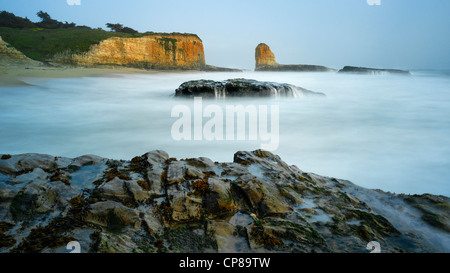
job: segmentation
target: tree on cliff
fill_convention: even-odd
[[[43,28],[54,29],[62,27],[63,28],[75,27],[76,26],[75,23],[68,23],[67,21],[64,23],[58,21],[51,18],[51,17],[47,12],[39,11],[37,14],[38,17],[41,18],[41,22],[35,24],[38,26]]]
[[[37,12],[37,17],[41,18],[41,22],[36,24],[40,27],[54,29],[61,27],[62,23],[57,21],[57,20],[52,19],[50,15],[46,12],[41,11]]]
[[[117,23],[117,24],[108,23],[105,25],[113,31],[116,32],[127,33],[132,34],[137,33],[139,32],[129,27],[125,27],[121,24]]]
[[[4,11],[0,11],[0,27],[19,28],[35,28],[37,27],[50,29],[65,28],[71,28],[76,27],[76,23],[69,23],[66,21],[65,23],[52,19],[50,15],[46,12],[40,11],[36,14],[42,21],[35,23],[31,22],[27,17],[23,18],[15,15],[11,13]]]
[[[44,22],[52,20],[50,15],[47,12],[39,11],[37,14],[38,17],[41,18],[41,22]]]

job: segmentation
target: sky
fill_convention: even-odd
[[[38,21],[37,12],[43,10],[59,21],[74,22],[78,25],[105,28],[105,23],[119,23],[140,31],[196,33],[202,40],[205,48],[206,62],[211,65],[249,69],[253,69],[255,64],[254,55],[255,48],[261,41],[270,46],[276,57],[277,62],[283,64],[308,64],[323,65],[334,68],[341,68],[346,65],[386,68],[411,69],[450,69],[450,0],[263,0],[125,0],[0,0],[0,10],[5,10],[34,21]],[[369,5],[367,1],[379,1],[381,5]],[[71,5],[67,2],[80,1],[80,5]]]

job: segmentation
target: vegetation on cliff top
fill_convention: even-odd
[[[46,13],[41,11],[37,14],[41,18],[41,22],[33,23],[29,19],[16,16],[3,10],[0,14],[0,35],[2,39],[23,53],[29,58],[40,61],[47,61],[53,58],[55,54],[67,52],[78,53],[87,52],[91,46],[111,37],[120,37],[127,38],[148,36],[155,35],[161,36],[178,35],[199,37],[195,34],[183,33],[167,33],[147,32],[141,33],[137,32],[127,33],[116,31],[107,31],[100,28],[95,29],[85,26],[77,26],[73,23],[63,23],[53,19]],[[130,29],[121,25],[125,29]]]

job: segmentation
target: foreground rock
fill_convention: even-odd
[[[175,95],[177,97],[184,97],[191,98],[195,97],[212,98],[241,97],[299,97],[313,95],[323,96],[324,94],[311,91],[290,84],[270,82],[264,82],[248,79],[230,79],[225,81],[199,80],[189,81],[184,83],[176,90]]]
[[[0,161],[0,252],[68,252],[66,245],[71,241],[79,241],[82,252],[317,252],[368,252],[366,245],[374,240],[380,243],[382,252],[449,252],[449,199],[443,196],[425,195],[398,195],[362,188],[347,181],[304,172],[295,166],[288,165],[277,156],[265,151],[237,152],[232,163],[218,163],[204,157],[178,160],[159,150],[136,157],[129,161],[119,161],[88,155],[73,159],[39,154],[3,155]]]
[[[369,74],[382,74],[387,73],[398,74],[402,74],[409,75],[410,73],[409,71],[393,69],[381,69],[369,68],[361,67],[345,66],[345,67],[337,72],[342,73],[350,73]]]
[[[310,72],[334,72],[334,69],[322,66],[314,65],[286,65],[278,64],[275,59],[275,55],[273,53],[267,45],[262,43],[256,47],[255,52],[255,60],[256,62],[255,71],[287,71]]]

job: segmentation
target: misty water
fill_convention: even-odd
[[[170,117],[173,106],[183,104],[192,107],[194,101],[187,99],[175,99],[173,95],[177,86],[186,81],[196,79],[224,80],[234,78],[245,78],[291,84],[314,91],[326,93],[325,97],[244,99],[204,100],[204,104],[217,104],[223,107],[227,104],[279,105],[280,132],[279,148],[273,152],[289,164],[296,165],[304,171],[349,180],[361,186],[399,193],[428,193],[450,195],[450,75],[445,73],[418,71],[409,76],[391,75],[361,75],[330,73],[262,72],[227,73],[184,72],[116,74],[103,77],[48,79],[23,79],[30,86],[0,87],[0,153],[16,154],[33,152],[70,157],[91,154],[117,159],[130,159],[151,150],[160,149],[167,151],[171,157],[184,158],[204,156],[216,161],[232,162],[234,153],[239,150],[253,150],[261,148],[261,141],[174,141],[171,134],[172,124],[178,119]]]

